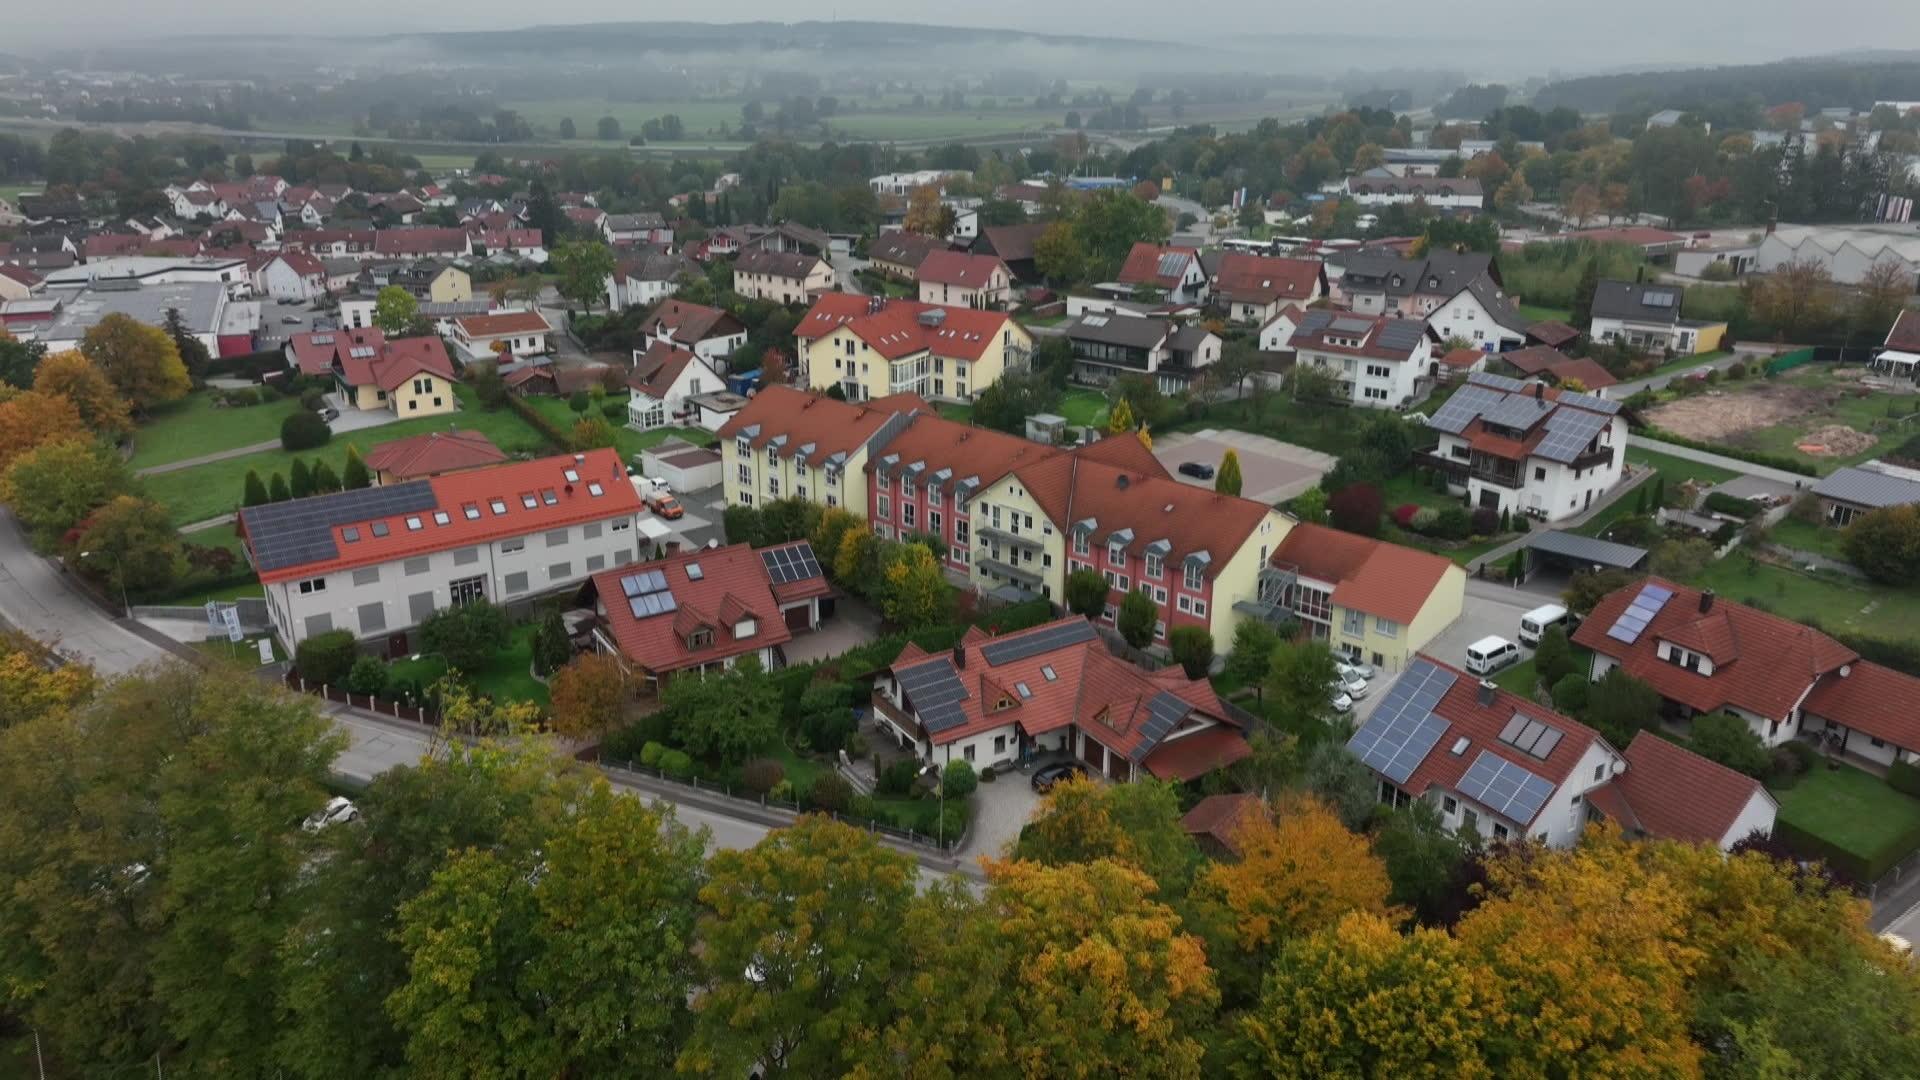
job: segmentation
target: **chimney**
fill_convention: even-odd
[[[1542,401],[1544,398],[1544,383],[1536,381],[1534,384],[1534,395],[1537,401]]]
[[[1699,602],[1699,613],[1704,614],[1709,613],[1713,606],[1715,598],[1715,594],[1714,590],[1709,588],[1702,591]]]
[[[967,650],[964,645],[957,645],[953,651],[953,665],[958,669],[964,671],[966,664],[966,654]]]
[[[1494,703],[1497,691],[1497,686],[1493,681],[1482,679],[1478,685],[1477,697],[1479,704],[1483,707],[1491,707]]]

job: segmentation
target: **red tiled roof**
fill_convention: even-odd
[[[1549,346],[1537,345],[1499,354],[1498,358],[1528,376],[1547,375],[1557,382],[1563,382],[1569,378],[1577,379],[1591,391],[1616,384],[1618,380],[1599,364],[1591,359],[1570,357]]]
[[[990,285],[995,271],[1009,273],[1004,262],[996,256],[971,254],[947,249],[929,253],[919,266],[916,279],[921,283],[940,284],[970,288],[980,288]]]
[[[1884,344],[1886,348],[1904,352],[1920,353],[1920,311],[1903,310],[1890,330]]]
[[[946,248],[945,241],[918,233],[903,231],[892,231],[877,236],[869,243],[869,259],[918,270],[931,255]]]
[[[1199,254],[1195,248],[1158,245],[1138,241],[1130,250],[1117,279],[1121,284],[1145,284],[1169,290],[1176,288],[1181,284],[1187,266],[1198,262]],[[1181,263],[1180,272],[1166,275],[1160,274],[1160,263],[1163,255],[1186,255],[1190,261]]]
[[[820,296],[795,328],[796,337],[809,340],[825,337],[844,325],[887,360],[897,359],[925,350],[939,357],[977,360],[1008,329],[1011,318],[1004,313],[950,305],[926,304],[902,299],[882,300],[832,292]],[[943,312],[936,326],[922,321],[923,313]]]
[[[85,237],[82,241],[81,254],[89,259],[136,254],[148,244],[148,238],[138,233],[103,233]]]
[[[429,485],[435,508],[449,517],[445,526],[433,521],[434,509],[331,525],[335,555],[260,572],[262,583],[301,579],[585,523],[641,513],[644,508],[614,449],[600,449],[441,475],[411,483]],[[253,513],[271,513],[288,503],[241,509],[239,530],[245,537]],[[553,491],[556,500],[550,505],[537,497],[533,508],[526,508],[520,495]],[[385,521],[387,536],[373,536],[370,526],[373,520]],[[342,530],[355,526],[362,535],[358,541],[346,543]],[[403,518],[420,516],[424,528],[408,529]],[[337,501],[358,494],[353,492],[312,497]],[[493,513],[490,502],[501,499],[505,513]],[[468,504],[477,508],[479,516],[469,519],[463,510]],[[603,494],[592,496],[588,483],[600,483]],[[569,469],[580,479],[577,483],[564,478]]]
[[[40,283],[41,277],[28,268],[7,264],[0,264],[0,275],[32,287]]]
[[[1146,771],[1159,779],[1173,781],[1188,781],[1248,757],[1252,751],[1247,739],[1235,729],[1215,726],[1164,742],[1141,762]]]
[[[610,632],[623,655],[652,674],[669,673],[782,644],[791,638],[759,551],[744,543],[720,548],[685,551],[645,563],[629,565],[595,575],[593,581]],[[626,600],[621,579],[650,571],[662,572],[677,607],[673,613],[636,617]],[[703,629],[712,632],[711,645],[689,648],[687,637]],[[827,594],[824,578],[814,578],[814,591],[783,602]],[[751,635],[735,637],[736,624],[750,617],[755,622]]]
[[[1550,347],[1558,348],[1576,341],[1580,335],[1578,330],[1562,322],[1554,320],[1544,320],[1526,327],[1526,335]]]
[[[480,432],[455,430],[429,433],[379,444],[372,448],[366,456],[365,465],[376,474],[389,474],[402,481],[500,463],[507,460],[506,455]]]
[[[1269,812],[1266,804],[1258,795],[1247,793],[1212,794],[1202,799],[1181,818],[1182,827],[1190,836],[1205,836],[1214,840],[1230,851],[1237,851],[1235,835],[1242,823],[1255,816],[1264,816]]]
[[[1146,545],[1164,539],[1171,545],[1165,561],[1170,568],[1179,568],[1186,557],[1204,550],[1212,559],[1203,576],[1211,578],[1265,521],[1270,510],[1265,504],[1213,491],[1138,470],[1119,467],[1069,453],[1015,468],[1029,493],[1054,521],[1068,529],[1089,517],[1096,522],[1092,542],[1102,545],[1115,530],[1132,529],[1135,535],[1128,549],[1137,558]]]
[[[447,253],[465,253],[470,247],[467,232],[457,228],[410,228],[378,230],[374,235],[374,250],[381,255],[417,255]]]
[[[879,452],[882,457],[897,456],[900,465],[923,462],[927,469],[919,475],[921,483],[931,483],[931,475],[945,468],[953,470],[953,481],[977,475],[984,487],[992,484],[1018,465],[1064,452],[1006,433],[949,420],[929,411],[912,416],[907,426]],[[868,461],[867,468],[870,472],[879,467],[879,461]]]
[[[721,440],[742,438],[746,428],[757,427],[758,433],[748,439],[751,446],[758,449],[780,434],[788,437],[777,453],[789,459],[803,446],[813,444],[811,462],[823,462],[834,453],[854,454],[894,413],[927,407],[924,402],[908,394],[861,404],[848,403],[785,386],[771,386],[761,389],[716,432]]]
[[[1100,463],[1164,479],[1172,479],[1172,475],[1155,455],[1143,445],[1138,437],[1130,433],[1104,436],[1093,443],[1080,446],[1071,452],[1082,460]]]
[[[1850,665],[1844,678],[1836,671],[1821,678],[1803,705],[1809,712],[1870,736],[1910,750],[1920,750],[1920,679],[1868,661],[1860,661]]]
[[[1487,354],[1471,348],[1462,348],[1449,351],[1443,356],[1439,358],[1439,362],[1444,366],[1458,370],[1467,370],[1482,362]]]
[[[817,256],[798,253],[787,253],[762,250],[746,251],[738,256],[732,266],[736,273],[758,274],[804,281],[823,261]]]
[[[688,365],[698,359],[692,351],[678,347],[670,343],[656,340],[636,362],[633,371],[628,375],[627,384],[633,391],[663,401],[671,387]]]
[[[1649,576],[1603,597],[1573,634],[1573,642],[1614,659],[1629,674],[1651,685],[1662,696],[1704,712],[1717,711],[1730,704],[1764,717],[1784,719],[1818,678],[1859,659],[1856,653],[1815,629],[1730,601],[1716,600],[1708,613],[1700,610],[1702,590]],[[1631,646],[1606,633],[1645,584],[1657,584],[1675,593]],[[1682,639],[1713,647],[1733,658],[1714,667],[1713,675],[1703,675],[1657,658],[1657,642]]]
[[[444,343],[437,335],[391,341],[369,363],[368,371],[371,381],[381,389],[390,393],[415,375],[425,373],[453,382],[456,376]]]
[[[1282,258],[1229,251],[1220,257],[1214,276],[1214,291],[1229,300],[1250,303],[1267,304],[1283,300],[1305,303],[1314,299],[1324,272],[1322,263],[1317,260]]]
[[[385,345],[385,336],[379,329],[370,327],[296,333],[290,337],[288,345],[302,374],[310,376],[327,376],[332,373],[335,357],[339,351],[360,348],[382,349]]]
[[[465,316],[455,320],[455,324],[465,338],[474,339],[522,334],[537,334],[551,332],[551,327],[539,311],[513,311],[494,314]]]
[[[690,347],[708,338],[732,336],[744,332],[745,328],[729,313],[720,309],[670,298],[662,302],[643,328],[643,333],[649,336],[658,336],[659,329],[664,326],[672,340]]]
[[[1306,346],[1318,351],[1345,355],[1402,361],[1408,360],[1418,349],[1418,342],[1403,350],[1381,344],[1381,332],[1399,320],[1396,316],[1384,315],[1370,316],[1340,311],[1323,326],[1316,329],[1305,325],[1297,329],[1290,343],[1297,350]],[[1362,344],[1354,346],[1337,343],[1330,339],[1351,340],[1354,334],[1343,329],[1336,329],[1336,324],[1369,323],[1369,327],[1359,339]]]
[[[1453,683],[1432,710],[1450,726],[1402,787],[1418,797],[1436,785],[1458,794],[1460,780],[1484,750],[1552,783],[1556,789],[1567,780],[1591,746],[1605,743],[1599,734],[1586,726],[1503,689],[1494,689],[1491,705],[1480,704],[1480,681],[1466,673],[1421,653],[1422,659],[1456,675]],[[1517,713],[1546,724],[1562,735],[1544,760],[1501,741],[1499,735]],[[1467,743],[1457,755],[1452,749],[1463,737]],[[1551,799],[1534,815],[1551,808]],[[1525,828],[1530,821],[1517,822]]]
[[[275,258],[284,263],[300,277],[326,277],[325,267],[318,258],[302,250],[289,250],[277,254]]]
[[[1291,565],[1305,576],[1334,584],[1332,602],[1337,605],[1405,624],[1412,622],[1449,573],[1458,569],[1457,564],[1444,557],[1310,523],[1296,524],[1270,559],[1275,566]]]
[[[1646,731],[1639,731],[1625,752],[1628,768],[1608,786],[1617,789],[1630,811],[1631,820],[1621,822],[1654,837],[1693,843],[1720,844],[1756,793],[1772,801],[1758,781]]]

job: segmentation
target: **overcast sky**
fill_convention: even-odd
[[[1244,34],[1341,33],[1417,37],[1427,33],[1456,42],[1482,34],[1536,45],[1519,62],[1540,71],[1557,61],[1536,48],[1545,43],[1567,67],[1621,67],[1646,58],[1690,57],[1728,62],[1756,61],[1860,47],[1920,49],[1920,4],[1910,0],[1828,0],[1814,7],[1794,0],[1391,0],[1358,5],[1237,0],[1192,0],[1171,6],[1163,0],[1050,0],[975,0],[962,6],[913,0],[829,0],[816,4],[752,0],[710,0],[694,5],[607,0],[562,0],[539,6],[519,0],[458,0],[450,5],[396,4],[388,0],[324,0],[291,6],[248,0],[80,0],[74,3],[14,0],[0,19],[0,51],[138,36],[220,31],[348,34],[387,31],[515,28],[533,23],[687,19],[721,21],[849,18],[1007,27],[1047,32],[1105,34],[1162,39],[1227,41]],[[1502,74],[1500,56],[1464,54],[1455,46],[1436,50],[1436,66],[1484,63],[1490,82]],[[1284,52],[1275,55],[1276,70],[1286,66]]]

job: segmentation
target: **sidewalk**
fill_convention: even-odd
[[[135,477],[145,477],[178,471],[216,462],[281,448],[281,443],[278,439],[149,467],[135,471]]]
[[[1800,489],[1809,488],[1817,482],[1817,478],[1760,465],[1631,433],[1628,438],[1628,447],[1635,447],[1770,480]]]

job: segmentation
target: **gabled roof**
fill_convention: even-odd
[[[1200,266],[1199,252],[1196,248],[1136,242],[1130,250],[1117,279],[1121,284],[1143,284],[1172,291],[1181,285],[1189,267]]]
[[[1334,585],[1333,604],[1409,625],[1450,572],[1458,571],[1458,565],[1444,557],[1314,524],[1297,523],[1271,555],[1272,565],[1295,568],[1301,575]]]
[[[504,313],[468,316],[455,320],[455,324],[464,336],[470,339],[505,336],[519,334],[537,334],[551,332],[551,327],[539,311],[514,311]]]
[[[1060,328],[1060,333],[1067,338],[1140,349],[1154,349],[1165,343],[1176,327],[1173,322],[1151,318],[1093,313],[1088,313],[1077,317]]]
[[[1684,292],[1679,286],[1606,279],[1599,282],[1592,303],[1592,315],[1596,317],[1663,325],[1676,325],[1680,320]]]
[[[483,434],[476,431],[451,430],[444,432],[433,432],[374,445],[365,458],[366,467],[377,474],[388,474],[403,480],[408,480],[505,462],[507,456]]]
[[[1543,345],[1538,345],[1498,354],[1498,358],[1527,375],[1548,375],[1557,383],[1576,378],[1591,391],[1617,384],[1618,380],[1596,362],[1588,358],[1568,357],[1557,350]]]
[[[665,400],[670,389],[688,365],[699,362],[696,354],[671,343],[655,340],[636,362],[627,379],[627,384],[632,391],[658,400]]]
[[[964,481],[978,480],[971,490],[991,485],[1019,465],[1066,452],[1006,433],[948,420],[931,411],[913,414],[904,428],[887,441],[883,455],[892,462],[891,466],[869,459],[868,472],[885,471],[891,477],[918,463],[925,467],[917,473],[919,484],[937,488],[944,494],[953,493]]]
[[[1470,280],[1460,291],[1469,294],[1496,324],[1524,338],[1530,323],[1520,312],[1514,301],[1498,286],[1485,276],[1479,276]]]
[[[1920,750],[1920,679],[1868,661],[1859,661],[1849,666],[1843,677],[1838,670],[1821,678],[1804,704],[1808,711],[1872,737],[1912,750]]]
[[[1411,359],[1430,333],[1424,320],[1398,318],[1385,315],[1371,316],[1327,309],[1310,309],[1303,316],[1291,340],[1292,347],[1297,350],[1304,348],[1366,358],[1402,361]]]
[[[1317,260],[1270,257],[1229,251],[1220,256],[1214,278],[1214,290],[1225,300],[1267,305],[1277,301],[1291,301],[1303,304],[1314,299],[1324,280],[1324,264]]]
[[[352,365],[348,378],[351,386],[369,382],[390,393],[418,374],[429,374],[454,383],[456,376],[444,342],[437,335],[389,341],[365,366],[364,379],[358,377],[362,372],[351,356],[343,360],[336,354],[336,360]]]
[[[641,512],[642,504],[615,451],[603,449],[465,471],[394,485],[353,490],[241,509],[238,527],[252,553],[251,561],[264,584],[301,579]]]
[[[918,267],[917,280],[922,283],[939,284],[968,288],[979,288],[990,285],[994,271],[1008,272],[1005,263],[997,256],[971,254],[948,250],[930,252]]]
[[[276,253],[271,261],[280,261],[300,277],[324,277],[327,270],[318,258],[303,250],[290,250]]]
[[[1920,502],[1920,482],[1877,470],[1850,466],[1838,470],[1819,481],[1812,489],[1817,496],[1874,508],[1883,508]]]
[[[324,377],[331,374],[336,354],[341,350],[372,349],[376,353],[387,344],[383,332],[376,328],[369,327],[296,333],[289,338],[288,347],[293,352],[296,364],[303,375]]]
[[[1885,348],[1897,351],[1920,354],[1920,311],[1910,310],[1903,310],[1890,329],[1884,344]]]
[[[734,316],[723,310],[676,299],[668,298],[661,303],[642,329],[647,336],[657,336],[660,328],[665,327],[673,341],[690,347],[710,338],[723,338],[746,332],[745,328]]]
[[[985,248],[1009,263],[1034,259],[1034,243],[1048,228],[1046,222],[1006,226],[990,226],[980,229],[982,243],[975,246]]]
[[[1558,349],[1576,342],[1580,335],[1578,330],[1562,322],[1554,320],[1545,320],[1528,325],[1525,332],[1527,337],[1549,347]]]
[[[823,262],[818,256],[796,253],[788,253],[760,250],[742,251],[734,261],[733,268],[736,273],[758,274],[804,281]]]
[[[464,254],[470,250],[469,237],[464,230],[456,228],[423,227],[417,228],[379,230],[374,235],[374,250],[381,255],[401,256],[452,253]]]
[[[1572,635],[1573,642],[1614,659],[1629,674],[1650,685],[1664,697],[1707,713],[1733,705],[1763,717],[1784,718],[1820,677],[1859,660],[1857,653],[1817,630],[1737,603],[1716,598],[1704,612],[1701,590],[1650,576],[1603,597]],[[1670,590],[1672,594],[1630,644],[1608,633],[1647,584]],[[1658,642],[1670,640],[1715,657],[1713,674],[1703,675],[1657,658]]]
[[[781,612],[781,605],[826,595],[830,591],[805,540],[763,550],[743,543],[718,548],[684,551],[648,562],[629,565],[595,575],[592,583],[605,614],[607,628],[623,656],[653,674],[669,673],[782,644],[792,638]],[[787,595],[778,598],[770,566],[797,564],[771,553],[804,550],[813,573],[802,578],[781,574]],[[711,633],[709,644],[690,646],[689,637],[700,632]],[[751,619],[751,634],[736,634],[740,624]]]
[[[836,292],[822,294],[795,328],[796,338],[819,339],[844,326],[886,359],[898,359],[924,350],[941,357],[977,360],[997,340],[1013,320],[1007,314],[954,305],[927,304],[909,300],[854,296]]]
[[[1244,823],[1267,815],[1271,812],[1259,795],[1249,793],[1214,794],[1203,798],[1181,818],[1181,825],[1190,836],[1210,838],[1229,852],[1239,853],[1235,836]]]
[[[854,404],[784,386],[768,386],[760,390],[716,432],[720,439],[745,439],[756,451],[781,435],[787,436],[776,452],[782,457],[791,458],[803,447],[812,445],[808,464],[826,463],[835,455],[851,456],[896,413],[928,408],[924,402],[907,394],[866,403]]]
[[[1622,826],[1654,837],[1692,843],[1721,844],[1756,793],[1770,802],[1774,801],[1759,781],[1703,757],[1647,730],[1638,732],[1624,754],[1628,768],[1611,783],[1625,803],[1631,820],[1621,822]]]
[[[941,239],[917,233],[902,230],[879,234],[868,245],[868,259],[907,267],[917,270],[930,255],[947,249],[947,244]]]
[[[1436,251],[1418,257],[1404,258],[1395,254],[1362,251],[1328,258],[1343,268],[1342,287],[1347,293],[1380,291],[1389,296],[1404,297],[1420,294],[1452,297],[1476,277],[1487,276],[1497,284],[1499,277],[1491,255],[1485,253]]]

